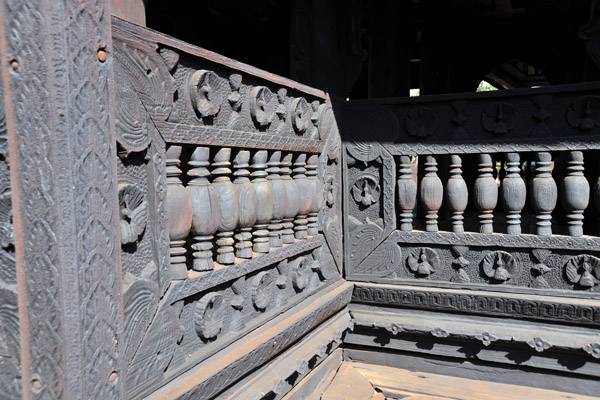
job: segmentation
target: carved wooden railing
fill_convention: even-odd
[[[115,19],[113,23],[114,48],[116,53],[118,170],[121,213],[122,253],[125,318],[125,387],[128,396],[140,396],[161,386],[239,338],[328,285],[341,279],[341,196],[339,159],[341,144],[329,98],[323,93],[165,36]],[[296,340],[291,336],[274,344],[271,353]],[[203,396],[211,397],[222,382],[203,390]],[[328,315],[313,315],[310,320],[313,325]]]
[[[566,305],[555,299],[570,297],[599,299],[600,267],[600,237],[598,218],[600,214],[600,163],[600,98],[597,94],[600,84],[590,84],[492,93],[348,102],[344,107],[345,172],[345,274],[350,280],[421,286],[485,290],[555,297],[546,304],[506,296],[493,301],[464,292],[465,297],[432,295],[398,291],[392,294],[355,290],[356,300],[393,296],[389,303],[437,308],[578,321],[584,323],[600,324],[600,309],[588,306]]]

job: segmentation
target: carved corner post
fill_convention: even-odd
[[[21,347],[22,395],[26,399],[101,398],[119,399],[124,397],[121,342],[122,314],[119,215],[116,168],[116,141],[114,123],[113,61],[108,0],[82,0],[70,3],[27,1],[0,2],[0,34],[1,74],[6,105],[15,238]]]

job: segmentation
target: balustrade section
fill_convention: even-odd
[[[407,99],[389,99],[347,102],[344,109],[345,236],[345,272],[350,280],[465,290],[472,289],[554,296],[561,290],[563,296],[600,299],[600,125],[596,125],[599,84],[591,84],[479,94],[449,95]],[[586,317],[568,314],[577,321],[600,323],[600,314]]]

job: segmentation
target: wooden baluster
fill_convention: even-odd
[[[222,148],[215,154],[212,165],[213,169],[212,173],[215,178],[213,181],[213,186],[216,195],[220,218],[217,237],[217,262],[224,265],[233,264],[235,261],[233,232],[237,225],[239,216],[239,204],[236,189],[231,181],[230,176],[232,172],[230,168],[231,148]]]
[[[282,231],[282,219],[285,214],[287,197],[285,184],[281,178],[280,174],[281,155],[281,151],[274,151],[269,158],[267,171],[268,175],[267,178],[271,184],[273,195],[273,218],[268,226],[270,247],[277,248],[282,246],[281,229]]]
[[[441,206],[443,199],[443,185],[437,174],[437,162],[434,156],[426,156],[425,163],[425,174],[421,181],[420,194],[423,207],[426,212],[426,231],[431,232],[438,232],[438,225],[437,221],[438,217],[438,212]]]
[[[186,188],[189,194],[191,201],[193,214],[192,225],[193,241],[192,248],[194,251],[193,269],[197,271],[205,271],[214,269],[213,255],[211,250],[213,246],[211,242],[214,234],[217,230],[220,220],[217,199],[213,186],[209,183],[209,178],[211,174],[207,167],[209,164],[210,148],[206,147],[197,147],[192,154],[188,163],[189,169],[187,175],[191,178]]]
[[[568,153],[567,170],[567,174],[563,180],[561,190],[561,199],[563,206],[567,212],[567,219],[569,235],[578,237],[583,235],[583,212],[587,207],[589,203],[590,186],[583,173],[584,169],[583,162],[583,153],[580,151],[571,151]]]
[[[596,230],[596,234],[600,236],[600,175],[596,180],[593,187],[593,190],[592,194],[595,208],[599,216],[598,221],[598,225]]]
[[[412,231],[413,211],[416,203],[417,187],[412,175],[411,160],[409,156],[400,156],[399,173],[399,178],[397,182],[398,188],[398,204],[401,211],[400,216],[400,230],[405,231]]]
[[[478,176],[474,184],[473,191],[474,201],[475,205],[480,212],[479,216],[480,226],[480,233],[493,233],[493,211],[497,205],[498,195],[498,188],[497,183],[492,174],[493,170],[492,157],[488,154],[479,154]]]
[[[181,172],[179,168],[180,162],[180,157],[182,150],[182,146],[169,146],[166,152],[166,161],[167,191],[166,198],[167,220],[169,229],[170,249],[170,271],[171,279],[186,279],[187,276],[185,240],[190,231],[192,222],[192,207],[189,195],[180,178]]]
[[[468,203],[468,190],[465,182],[462,176],[462,161],[460,156],[456,155],[451,155],[450,160],[450,176],[447,182],[446,191],[446,199],[452,214],[452,230],[456,233],[464,233],[463,219],[464,219],[463,215]]]
[[[300,203],[298,187],[295,180],[291,176],[292,172],[290,168],[292,161],[293,153],[288,153],[283,157],[280,170],[281,178],[284,183],[287,198],[286,203],[286,208],[282,224],[283,228],[281,232],[282,240],[283,244],[289,244],[294,243],[295,240],[293,228],[294,226],[293,221],[298,212]]]
[[[551,214],[556,205],[557,199],[557,186],[551,174],[551,154],[547,152],[536,153],[535,175],[531,184],[531,201],[532,207],[536,213],[536,230],[538,235],[544,236],[548,236],[552,234],[551,219]]]
[[[293,173],[294,173],[293,178],[298,188],[299,196],[299,206],[298,213],[294,222],[295,239],[307,239],[307,225],[308,223],[307,216],[312,204],[311,187],[305,174],[306,172],[306,153],[302,153],[297,156],[294,166]]]
[[[252,183],[255,189],[257,197],[257,215],[256,222],[253,233],[253,251],[257,253],[268,253],[270,250],[268,224],[271,222],[273,214],[273,193],[271,184],[266,178],[267,174],[266,170],[267,164],[266,165],[268,155],[266,150],[260,150],[255,152],[252,158]]]
[[[234,173],[235,178],[233,182],[238,196],[239,217],[238,226],[239,231],[234,237],[236,241],[235,246],[235,256],[239,258],[248,259],[252,258],[252,236],[251,231],[257,219],[257,195],[253,183],[249,180],[250,173],[249,169],[250,152],[246,150],[239,150],[233,161]]]
[[[507,213],[507,233],[515,235],[521,234],[521,212],[526,203],[526,186],[524,181],[520,174],[520,157],[518,153],[510,153],[506,155],[506,162],[505,169],[506,175],[502,181],[501,188],[501,201]]]
[[[306,173],[308,181],[310,185],[311,201],[311,207],[308,214],[308,228],[307,232],[309,236],[316,236],[319,231],[318,216],[323,204],[323,185],[318,176],[318,155],[314,154],[308,158],[306,166],[307,171]]]

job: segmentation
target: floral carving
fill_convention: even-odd
[[[223,326],[222,318],[224,313],[222,309],[223,299],[222,294],[211,292],[202,297],[198,303],[196,304],[194,320],[197,334],[204,340],[213,340],[220,333]]]
[[[435,272],[441,261],[440,256],[433,248],[421,248],[415,249],[407,256],[407,263],[410,270],[420,276],[428,276]]]
[[[498,340],[498,338],[491,334],[487,332],[483,332],[483,333],[477,336],[476,335],[476,339],[480,340],[484,346],[488,346],[493,342]]]
[[[369,175],[365,175],[356,180],[352,188],[352,194],[354,199],[357,203],[361,204],[366,207],[378,202],[379,200],[381,190],[379,185],[375,178]]]
[[[597,359],[600,359],[600,343],[590,343],[583,346],[583,350],[585,351],[593,357]]]
[[[220,110],[221,104],[223,99],[223,95],[220,89],[220,82],[219,78],[214,72],[205,70],[198,70],[191,76],[189,83],[189,94],[192,105],[199,115],[203,118],[213,117],[217,115]]]
[[[292,278],[292,283],[296,291],[301,291],[308,287],[310,281],[311,273],[311,263],[307,257],[300,257],[290,263],[292,272],[291,276]]]
[[[530,287],[537,288],[550,288],[550,286],[543,276],[545,274],[551,271],[551,268],[546,265],[545,262],[548,257],[551,253],[551,250],[545,249],[533,249],[532,253],[534,257],[538,262],[531,267],[532,276],[536,276],[530,286]]]
[[[596,257],[588,255],[579,255],[571,258],[569,260],[565,265],[565,273],[567,278],[570,282],[578,285],[584,288],[591,289],[600,282],[599,280],[600,274],[600,259]]]
[[[483,128],[488,132],[500,135],[505,134],[516,127],[518,120],[518,113],[514,106],[505,102],[497,102],[486,107],[482,115],[481,120]]]
[[[551,343],[539,337],[535,337],[526,342],[526,343],[536,351],[538,352],[542,352],[552,347]]]
[[[232,111],[227,126],[229,129],[238,130],[243,128],[243,122],[240,112],[242,108],[243,104],[243,98],[240,93],[240,89],[242,80],[242,76],[239,74],[233,74],[229,76],[229,81],[231,92],[227,99],[230,104]]]
[[[274,290],[275,280],[272,273],[268,271],[262,271],[255,276],[252,282],[252,300],[254,305],[257,309],[261,311],[265,311],[272,299]]]
[[[451,282],[464,283],[469,283],[470,279],[468,275],[465,270],[471,263],[463,256],[468,252],[468,246],[453,246],[452,249],[455,254],[456,254],[456,258],[452,261],[452,265],[456,270],[456,274],[451,278]]]
[[[13,244],[14,244],[14,230],[12,220],[13,216],[12,211],[12,201],[9,170],[7,159],[0,162],[0,246],[6,248]]]
[[[429,136],[434,133],[438,126],[438,116],[432,109],[425,107],[418,107],[410,110],[405,120],[405,124],[407,131],[411,136],[415,136],[420,138]]]
[[[334,174],[329,173],[324,176],[324,198],[326,203],[329,207],[333,207],[335,205],[337,192],[337,185],[336,178]]]
[[[312,112],[312,108],[304,98],[297,98],[292,101],[291,107],[292,111],[292,120],[293,126],[295,130],[298,135],[303,135],[307,130],[311,122]]]
[[[267,87],[259,86],[252,89],[250,96],[250,110],[253,121],[260,127],[266,127],[270,125],[275,115],[275,105],[272,100],[273,98],[273,94]]]
[[[482,268],[484,273],[487,277],[500,282],[504,282],[508,280],[517,273],[518,267],[517,261],[515,260],[513,256],[506,252],[502,251],[493,251],[485,256],[482,261]]]
[[[575,100],[570,106],[567,112],[567,120],[570,126],[584,132],[589,131],[599,126],[600,126],[600,97],[596,96],[584,96]]]
[[[120,185],[118,193],[120,212],[121,244],[127,244],[135,242],[145,229],[148,217],[148,204],[144,192],[136,186],[131,184]]]

